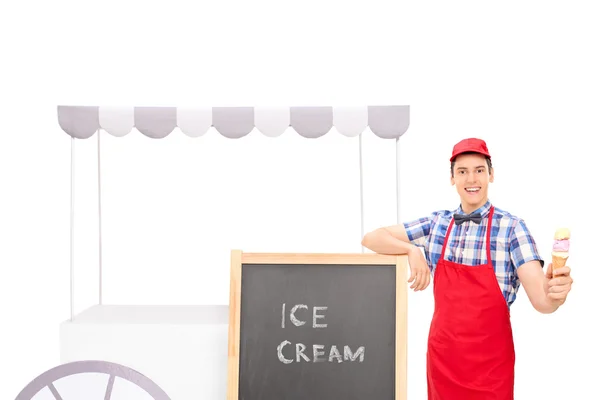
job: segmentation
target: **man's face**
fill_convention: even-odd
[[[493,170],[489,172],[486,160],[482,155],[471,154],[459,155],[455,160],[454,173],[454,177],[451,177],[451,183],[456,186],[457,191],[460,197],[463,209],[467,214],[484,205],[488,198],[488,184],[493,182]]]

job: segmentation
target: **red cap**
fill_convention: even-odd
[[[491,158],[485,141],[477,138],[468,138],[462,140],[456,144],[453,148],[452,155],[450,159],[451,163],[459,155],[466,152],[475,152]]]

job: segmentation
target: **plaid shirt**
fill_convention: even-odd
[[[528,261],[538,260],[545,265],[539,254],[534,240],[523,220],[495,207],[494,209],[491,237],[491,252],[492,262],[498,282],[509,307],[515,300],[520,284],[516,269]],[[486,248],[486,236],[487,224],[491,203],[489,202],[473,212],[480,212],[483,218],[480,224],[468,221],[460,225],[454,224],[448,240],[445,256],[446,260],[465,265],[475,265],[487,263]],[[440,257],[447,229],[454,213],[465,214],[460,207],[453,211],[444,210],[434,212],[427,217],[404,223],[406,231],[411,242],[419,247],[424,248],[426,259],[433,274]]]

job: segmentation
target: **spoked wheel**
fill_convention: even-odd
[[[91,360],[89,361],[77,361],[57,366],[41,374],[27,385],[17,396],[15,400],[68,400],[87,399],[110,400],[170,400],[169,396],[156,384],[146,376],[128,367],[119,364],[103,361]]]

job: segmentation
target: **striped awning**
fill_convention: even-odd
[[[212,107],[202,108],[180,107],[116,107],[94,106],[73,106],[59,105],[58,110],[58,122],[63,131],[75,139],[89,139],[100,129],[118,137],[125,136],[135,129],[144,135],[155,139],[165,138],[177,128],[189,137],[200,137],[212,127],[226,138],[240,138],[246,136],[255,128],[264,135],[274,137],[281,135],[290,127],[301,136],[308,138],[318,138],[335,129],[344,136],[353,137],[365,131],[367,127],[378,137],[386,139],[396,139],[403,135],[409,128],[409,106],[399,105],[352,107],[334,107],[330,106],[266,108],[258,107]]]

